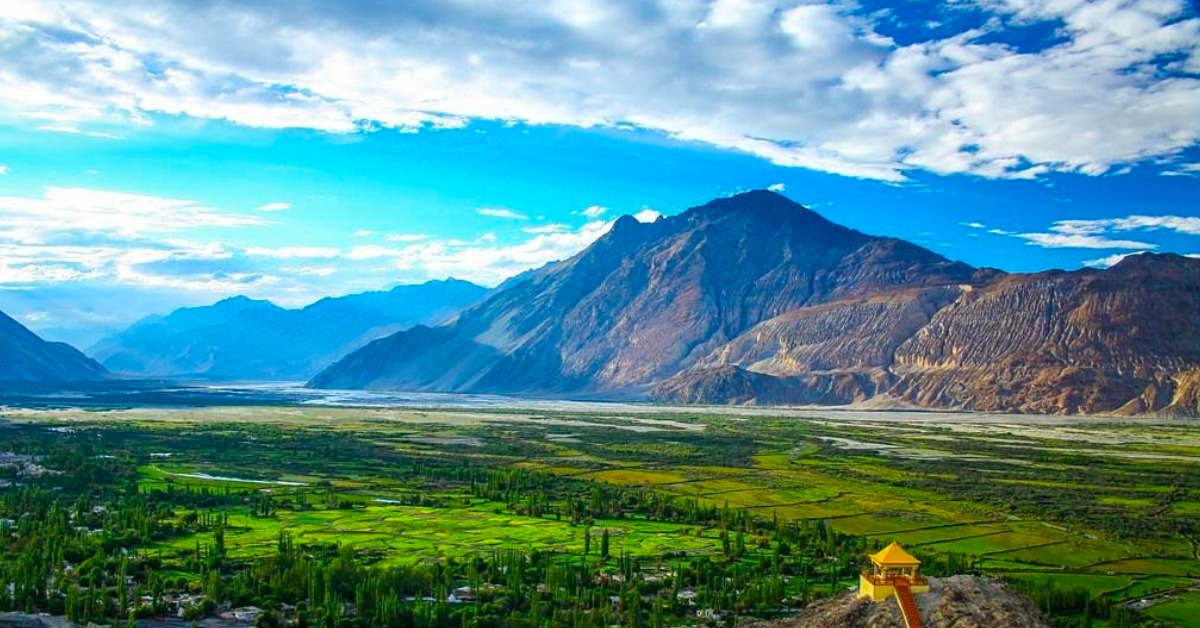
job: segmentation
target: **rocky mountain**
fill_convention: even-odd
[[[1031,600],[1013,592],[1001,583],[988,579],[963,575],[947,578],[930,578],[930,592],[916,596],[925,628],[1050,628],[1051,624]],[[892,598],[875,604],[868,599],[858,599],[853,592],[845,595],[815,603],[795,617],[779,621],[750,624],[749,628],[906,628],[898,606]]]
[[[54,383],[80,381],[95,381],[104,379],[108,375],[102,366],[67,344],[47,342],[10,317],[0,312],[0,382]]]
[[[641,396],[677,403],[841,404],[868,401],[993,411],[1196,415],[1200,404],[1200,261],[1173,255],[1136,255],[1107,270],[1013,274],[967,266],[905,241],[871,236],[837,225],[776,193],[757,191],[718,200],[648,225],[624,216],[609,233],[574,258],[537,271],[465,312],[451,325],[415,328],[371,343],[318,375],[310,385],[329,388],[387,388],[440,391]]]
[[[371,341],[419,323],[440,323],[485,296],[486,289],[466,281],[448,280],[401,286],[385,292],[373,292],[323,299],[301,309],[284,309],[270,302],[235,296],[210,306],[180,309],[164,317],[150,317],[92,347],[89,352],[113,372],[142,377],[179,377],[221,380],[305,380],[340,357]]]

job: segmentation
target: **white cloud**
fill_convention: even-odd
[[[1160,175],[1165,176],[1177,176],[1200,177],[1200,163],[1185,163],[1181,164],[1178,164],[1170,170],[1164,170],[1160,172]]]
[[[519,213],[507,208],[481,208],[476,210],[479,215],[511,220],[527,220],[528,216]]]
[[[609,208],[599,205],[592,205],[576,213],[591,220],[597,220],[607,212]]]
[[[1133,232],[1166,230],[1185,235],[1200,235],[1200,217],[1191,217],[1172,215],[1151,216],[1145,215],[1132,215],[1124,217],[1097,219],[1071,219],[1055,221],[1046,233],[1015,233],[999,230],[989,230],[993,233],[1021,238],[1034,245],[1050,248],[1129,249],[1147,250],[1158,248],[1155,244],[1141,241],[1110,238],[1113,234]],[[1089,261],[1086,265],[1103,265],[1104,261],[1116,256]]]
[[[1126,253],[1115,254],[1100,258],[1087,260],[1083,262],[1083,266],[1095,268],[1107,268],[1115,265],[1126,258],[1132,255],[1138,255],[1142,252]]]
[[[1093,234],[1111,232],[1124,232],[1140,230],[1167,230],[1189,235],[1200,235],[1200,217],[1188,217],[1172,215],[1153,216],[1139,215],[1132,215],[1120,218],[1087,220],[1061,220],[1054,223],[1053,230],[1061,233],[1072,234]]]
[[[0,164],[0,176],[8,174],[9,169],[7,165]]]
[[[361,229],[354,231],[353,236],[357,238],[362,238],[371,237],[374,232],[370,230],[364,229]]]
[[[292,209],[292,204],[288,202],[272,202],[260,206],[255,209],[260,212],[275,212],[286,211]]]
[[[559,223],[548,224],[528,227],[523,228],[522,231],[526,233],[533,234],[564,233],[572,229],[567,225]]]
[[[1046,248],[1074,248],[1097,249],[1133,249],[1144,250],[1157,248],[1155,244],[1130,240],[1115,240],[1101,236],[1057,233],[1021,233],[1015,235],[1031,244]]]
[[[92,189],[50,187],[40,196],[0,196],[0,289],[21,289],[39,295],[42,303],[62,285],[70,285],[70,294],[78,298],[60,310],[77,321],[96,319],[96,308],[114,312],[114,320],[145,315],[145,295],[153,293],[172,305],[249,292],[275,296],[318,293],[315,283],[321,274],[278,262],[299,259],[332,259],[340,253],[337,249],[318,247],[244,248],[198,238],[199,234],[210,236],[220,230],[231,231],[271,224],[264,217],[227,212],[188,200]],[[81,304],[92,298],[90,309]]]
[[[776,183],[769,185],[766,189],[773,192],[779,193],[783,193],[786,189],[786,185],[783,183]]]
[[[298,275],[316,277],[328,277],[337,273],[337,268],[333,267],[283,267],[282,270],[286,272]]]
[[[662,217],[662,214],[656,210],[647,207],[642,209],[634,214],[633,217],[641,223],[651,223],[655,222]]]
[[[817,5],[800,0],[685,0],[657,5],[586,0],[510,3],[387,5],[288,0],[202,5],[185,0],[131,0],[117,5],[103,0],[23,0],[21,9],[5,9],[0,38],[6,61],[0,72],[7,116],[61,129],[116,129],[149,122],[148,113],[218,119],[260,128],[309,128],[338,134],[383,127],[411,130],[461,126],[472,119],[581,126],[635,127],[749,153],[779,164],[899,182],[910,169],[1028,179],[1054,170],[1099,175],[1148,158],[1170,159],[1199,141],[1200,82],[1189,68],[1200,68],[1200,21],[1182,0],[976,0],[1003,17],[978,30],[902,45],[885,36],[848,0]],[[1039,21],[1060,24],[1061,42],[1040,52],[1021,51],[986,38],[1011,24]]]
[[[429,238],[429,236],[425,234],[391,234],[384,237],[387,242],[417,242],[425,240]]]
[[[392,272],[421,279],[445,277],[451,276],[488,285],[495,285],[508,278],[521,272],[573,256],[608,232],[614,222],[594,220],[576,229],[533,232],[527,240],[510,243],[498,243],[494,234],[484,234],[473,240],[449,239],[428,239],[394,247],[367,245],[355,247],[344,255],[344,259],[362,262],[373,260],[386,260]]]
[[[107,132],[81,129],[76,126],[71,124],[56,123],[54,124],[39,125],[36,129],[44,131],[77,135],[101,139],[120,140],[125,138],[120,135]]]
[[[347,259],[357,261],[374,259],[386,257],[394,253],[395,249],[377,245],[363,245],[354,247],[343,256]]]
[[[245,255],[285,259],[301,258],[316,259],[330,259],[338,257],[341,253],[340,249],[329,247],[317,247],[293,246],[292,247],[270,248],[249,248],[245,250]]]
[[[974,221],[968,222],[960,222],[957,224],[973,229],[985,229],[986,225],[982,223]]]
[[[1200,235],[1200,217],[1162,216],[1131,216],[1115,222],[1115,228],[1119,230],[1146,229],[1164,229],[1188,235]]]
[[[25,242],[36,243],[48,234],[105,235],[134,238],[200,227],[215,227],[226,228],[265,225],[267,221],[259,217],[222,212],[202,205],[193,201],[81,188],[46,187],[42,198],[0,196],[0,238]]]

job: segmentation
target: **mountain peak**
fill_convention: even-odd
[[[1169,252],[1165,253],[1157,253],[1148,251],[1128,255],[1112,266],[1112,269],[1125,270],[1148,268],[1185,268],[1195,266],[1200,266],[1200,259]]]
[[[244,295],[236,295],[219,300],[216,305],[247,305],[254,304],[269,303],[269,301],[257,299],[254,299]]]
[[[617,218],[612,227],[612,232],[622,231],[636,228],[641,224],[634,216],[626,214]]]
[[[725,220],[743,220],[769,228],[780,228],[788,224],[798,231],[845,236],[851,234],[864,238],[864,234],[832,222],[817,212],[779,193],[763,189],[758,189],[739,193],[731,196],[715,199],[705,204],[689,210],[683,214],[712,221]]]
[[[802,209],[812,211],[795,201],[779,193],[764,189],[758,189],[738,193],[725,197],[715,199],[701,207],[718,206],[742,209]]]

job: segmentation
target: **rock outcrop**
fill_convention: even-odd
[[[930,592],[916,596],[925,628],[1050,628],[1051,624],[1031,600],[1013,592],[998,581],[971,576],[954,576],[946,579],[930,578]],[[866,599],[858,599],[852,593],[815,603],[795,617],[778,621],[749,624],[746,628],[906,628],[899,609],[894,599],[874,603]]]

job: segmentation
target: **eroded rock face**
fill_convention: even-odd
[[[971,576],[954,576],[946,579],[930,578],[930,592],[916,597],[924,625],[928,628],[1048,628],[1052,625],[1032,601],[1011,591],[998,581]],[[852,593],[813,604],[796,617],[780,621],[751,624],[748,628],[903,628],[905,625],[896,602],[890,599],[877,603],[858,598]]]
[[[659,398],[682,402],[699,402],[725,398],[734,402],[811,403],[815,396],[832,403],[849,403],[881,395],[914,405],[1003,412],[1198,415],[1200,346],[1200,262],[1176,256],[1135,256],[1108,270],[1001,276],[980,285],[961,286],[954,298],[946,298],[946,290],[879,295],[870,300],[804,308],[757,326],[752,337],[739,338],[654,389]],[[746,395],[742,386],[723,393],[720,384],[737,379],[715,367],[731,367],[753,371],[754,389],[763,396]],[[847,385],[850,377],[861,386]]]
[[[458,392],[634,394],[674,403],[843,404],[869,400],[985,411],[1200,415],[1200,261],[1173,255],[1134,255],[1109,270],[1056,271],[1023,275],[975,269],[898,239],[872,237],[834,224],[777,194],[759,191],[722,199],[652,224],[621,218],[611,232],[576,257],[533,273],[463,314],[453,326],[393,335],[354,354],[312,380],[315,387],[391,388]]]

